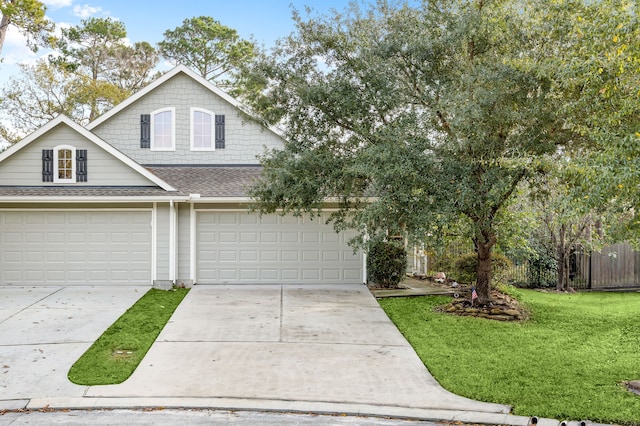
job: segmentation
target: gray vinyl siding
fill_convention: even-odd
[[[190,279],[190,204],[179,203],[177,232],[178,244],[178,251],[177,255],[178,261],[177,273],[176,276],[178,280],[186,280]]]
[[[156,258],[156,264],[157,280],[169,280],[170,253],[169,252],[170,241],[169,230],[169,204],[159,204],[157,210],[157,214],[156,218],[157,222],[156,245],[157,245]]]
[[[58,186],[62,185],[85,186],[156,186],[153,183],[128,166],[76,132],[65,124],[61,124],[0,163],[0,184],[8,186],[14,185],[19,186]],[[87,157],[88,181],[69,184],[63,184],[51,182],[42,182],[42,149],[52,149],[59,145],[70,145],[78,149],[87,149]]]
[[[229,103],[216,95],[205,87],[184,74],[178,74],[142,98],[127,107],[103,123],[94,128],[93,132],[139,163],[144,164],[259,164],[257,156],[264,153],[265,149],[281,148],[283,143],[281,138],[271,131],[250,120]],[[176,151],[153,151],[148,148],[140,148],[140,114],[149,114],[159,109],[169,107],[175,108],[176,134]],[[215,114],[225,114],[225,148],[212,151],[190,151],[190,133],[191,107],[205,108]]]

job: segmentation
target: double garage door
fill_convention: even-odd
[[[0,211],[0,285],[149,285],[151,281],[151,211],[62,211]]]
[[[151,209],[146,210],[44,211],[20,211],[0,210],[0,285],[150,285],[152,278],[152,244]],[[336,234],[330,225],[324,223],[326,218],[316,219],[274,216],[259,216],[238,211],[232,212],[201,210],[196,213],[196,283],[201,284],[251,284],[290,283],[295,284],[362,283],[362,255],[353,253],[353,249],[347,245],[348,234]],[[178,278],[188,277],[187,268],[178,271]]]
[[[267,215],[261,217],[243,212],[198,211],[196,217],[196,249],[197,255],[196,280],[198,284],[228,284],[277,283],[311,284],[338,283],[362,283],[362,255],[353,253],[352,248],[347,245],[348,233],[336,234],[331,225],[325,224],[326,217],[313,220],[289,216]]]

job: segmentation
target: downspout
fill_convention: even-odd
[[[153,202],[151,225],[152,229],[151,242],[151,283],[153,286],[157,278],[157,202]]]
[[[195,200],[200,199],[200,194],[190,194],[190,217],[189,222],[190,226],[189,247],[190,247],[189,260],[189,278],[194,285],[196,282],[196,219]]]
[[[363,249],[362,251],[363,253],[363,265],[362,263],[363,278],[362,280],[364,285],[368,285],[367,272],[368,274],[367,267],[367,251]],[[366,246],[369,239],[367,233],[365,232],[364,238],[365,246]]]
[[[171,198],[169,205],[169,279],[173,285],[176,283],[175,269],[176,253],[176,249],[175,245],[176,241],[176,222],[175,224],[176,216],[174,200]]]

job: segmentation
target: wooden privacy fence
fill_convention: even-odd
[[[574,282],[577,288],[596,289],[619,289],[640,287],[640,252],[634,251],[632,247],[627,243],[619,243],[604,247],[600,252],[582,253],[578,252],[575,256],[576,260],[575,267],[576,265]]]
[[[569,285],[576,289],[587,289],[596,290],[640,288],[640,252],[635,251],[629,243],[619,243],[604,247],[600,252],[574,251],[570,256]],[[526,261],[514,262],[514,268],[506,274],[506,279],[517,285],[524,285],[532,287],[555,287],[557,280],[556,269],[546,268]]]
[[[587,289],[596,290],[640,288],[640,252],[634,250],[630,244],[624,242],[606,246],[598,252],[578,251],[572,253],[570,257],[569,285],[576,289]],[[514,267],[502,274],[505,280],[516,285],[532,287],[556,287],[557,275],[555,266],[532,263],[526,260],[514,261]],[[423,261],[415,263],[416,256],[411,256],[414,260],[413,271],[431,275],[440,270],[454,274],[453,263],[460,253],[448,247],[446,251],[439,256],[424,256]],[[412,270],[409,265],[408,271]]]

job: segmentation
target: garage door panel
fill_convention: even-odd
[[[64,233],[60,232],[47,232],[46,235],[46,242],[48,243],[52,243],[63,244],[66,242],[66,238]]]
[[[260,253],[260,260],[265,263],[268,262],[276,262],[279,260],[278,251],[276,250],[261,250]]]
[[[285,262],[298,262],[299,260],[299,253],[298,251],[284,250],[282,252],[282,261]]]
[[[65,254],[66,253],[52,250],[47,250],[46,255],[46,262],[49,263],[64,262],[65,260]]]
[[[5,265],[9,263],[21,263],[23,258],[21,252],[13,251],[6,251],[4,255],[3,261],[2,264]]]
[[[344,269],[343,272],[344,276],[344,280],[348,280],[346,281],[360,279],[361,273],[360,269],[352,268],[354,269]]]
[[[196,217],[196,280],[199,284],[252,283],[274,283],[285,282],[302,284],[348,282],[361,283],[361,255],[353,255],[352,250],[346,245],[344,237],[335,233],[330,225],[326,225],[324,220],[312,220],[288,216],[271,215],[262,217],[244,212],[216,212],[198,211]],[[345,268],[357,271],[356,275],[343,273]]]
[[[97,285],[103,284],[149,285],[151,280],[151,211],[81,211],[0,211],[0,259],[3,265],[0,275],[0,284],[23,285]]]
[[[17,243],[22,243],[22,240],[23,234],[14,232],[6,232],[2,240],[4,244]],[[11,225],[10,223],[7,225]]]
[[[262,281],[274,282],[278,280],[279,279],[278,270],[276,269],[262,269],[260,272],[260,277]]]
[[[87,255],[86,252],[68,252],[67,261],[70,262],[77,262],[75,263],[82,262],[86,262]]]
[[[281,236],[283,244],[284,243],[295,243],[299,242],[299,234],[296,232],[282,232]]]
[[[283,269],[282,272],[282,280],[285,281],[299,281],[300,279],[299,271],[296,269]]]
[[[220,232],[219,235],[219,242],[222,243],[236,243],[237,241],[237,234],[233,232]]]

